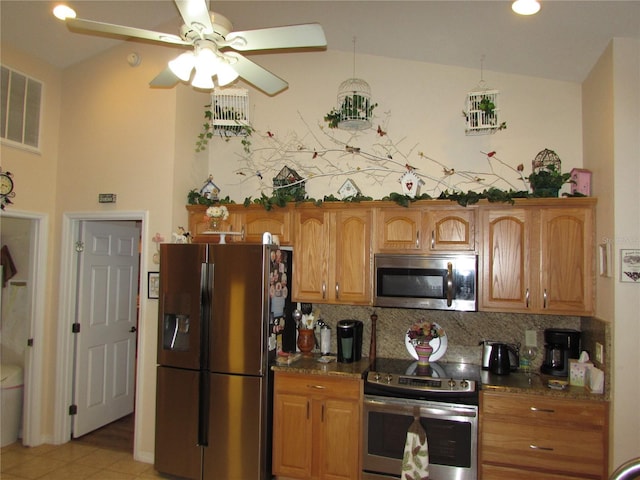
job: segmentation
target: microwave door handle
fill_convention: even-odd
[[[450,307],[452,306],[453,290],[453,266],[451,262],[448,262],[447,267],[447,306]]]

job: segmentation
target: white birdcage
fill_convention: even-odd
[[[498,98],[499,94],[498,90],[479,88],[468,93],[466,101],[465,113],[466,119],[466,127],[465,131],[467,135],[477,135],[489,133],[494,133],[500,129],[501,125],[499,117]]]
[[[226,136],[247,136],[247,130],[243,127],[249,125],[249,95],[248,90],[241,88],[215,88],[212,95],[212,102],[211,106],[212,116],[211,122],[213,127],[214,133]]]
[[[345,130],[363,130],[371,127],[372,110],[375,106],[371,101],[371,90],[369,85],[366,81],[356,78],[350,78],[340,84],[337,97],[337,108],[339,115],[338,128]]]

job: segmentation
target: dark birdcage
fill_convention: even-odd
[[[537,173],[541,171],[552,171],[561,172],[561,161],[558,155],[552,150],[548,149],[545,149],[538,153],[532,162],[532,172]]]

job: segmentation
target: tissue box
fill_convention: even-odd
[[[587,371],[593,367],[593,363],[589,361],[587,362],[580,362],[576,359],[569,359],[569,382],[571,386],[586,386]]]

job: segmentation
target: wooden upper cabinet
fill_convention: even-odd
[[[530,245],[531,213],[521,208],[497,208],[482,210],[480,214],[480,223],[483,227],[482,240],[483,245],[481,258],[479,275],[481,296],[479,300],[480,310],[499,311],[527,310],[532,287],[527,277],[527,273],[530,263]]]
[[[229,212],[229,218],[220,225],[220,231],[234,232],[239,235],[227,235],[225,239],[228,242],[262,243],[263,233],[268,232],[278,236],[281,245],[291,245],[292,240],[291,229],[291,211],[287,208],[278,208],[268,211],[262,205],[251,205],[247,207],[240,205],[233,204],[226,205]],[[217,243],[220,236],[203,233],[209,230],[209,222],[205,215],[207,207],[203,205],[187,205],[189,217],[189,230],[193,237],[193,241],[197,243]]]
[[[278,236],[281,245],[290,245],[292,241],[291,230],[291,213],[289,208],[277,208],[267,211],[260,205],[247,207],[239,207],[245,208],[243,226],[244,224],[245,238],[248,243],[261,243],[263,234],[269,232]]]
[[[375,252],[386,253],[422,253],[454,251],[476,251],[475,232],[477,209],[473,207],[451,207],[420,205],[413,205],[409,207],[384,207],[376,209]]]
[[[376,209],[376,225],[375,236],[376,252],[406,252],[410,253],[417,252],[421,249],[421,242],[420,235],[422,224],[422,214],[421,210],[401,207],[397,208],[380,208]]]
[[[294,268],[292,297],[294,301],[321,302],[327,298],[328,278],[328,267],[330,219],[324,210],[316,208],[312,209],[305,208],[294,212],[294,241],[295,249],[293,259]]]
[[[354,304],[363,304],[367,305],[371,303],[371,244],[372,214],[369,208],[354,208],[308,207],[296,208],[293,216],[294,232],[294,257],[293,300],[303,302]]]
[[[561,314],[592,314],[594,307],[594,266],[593,209],[583,208],[540,209],[540,285],[543,290],[539,293],[543,306],[543,310]]]
[[[475,236],[475,232],[477,209],[473,207],[443,208],[427,208],[423,209],[423,223],[425,227],[423,236],[426,243],[425,250],[436,251],[476,251]]]
[[[482,245],[480,280],[480,310],[575,315],[592,315],[594,307],[594,261],[593,220],[595,199],[577,199],[563,200],[524,204],[522,207],[490,206],[481,209]]]

